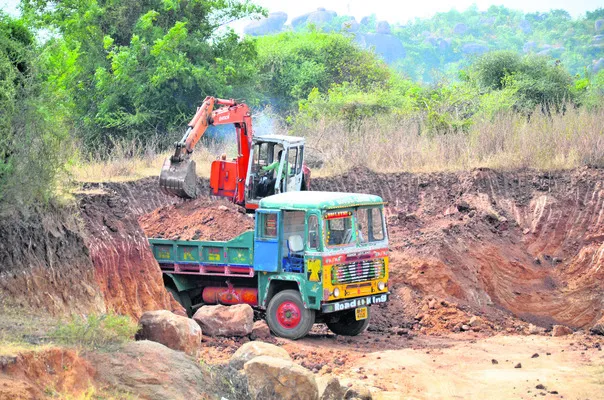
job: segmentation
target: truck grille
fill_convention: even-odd
[[[373,259],[371,260],[367,260],[335,265],[332,269],[332,284],[344,284],[367,281],[384,277],[385,275],[385,264],[384,259]]]

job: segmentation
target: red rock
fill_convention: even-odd
[[[228,306],[221,305],[203,306],[194,314],[193,318],[201,327],[204,333],[210,336],[246,336],[252,333],[253,325],[253,311],[250,305],[244,304]]]
[[[555,325],[553,326],[552,335],[554,337],[565,336],[573,333],[572,329],[569,328],[563,325]]]
[[[160,310],[158,311],[149,311],[144,313],[139,322],[140,329],[136,336],[136,340],[148,340],[160,343],[172,349],[182,351],[191,355],[195,355],[201,346],[202,331],[198,324],[191,319],[178,315],[166,310]]]
[[[253,325],[251,336],[252,340],[263,339],[268,339],[272,337],[270,329],[265,321],[256,321]]]

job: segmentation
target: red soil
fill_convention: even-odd
[[[178,240],[223,241],[232,239],[245,231],[253,229],[254,223],[253,218],[241,212],[239,207],[225,201],[218,202],[205,198],[200,198],[193,201],[189,201],[158,209],[139,218],[139,222],[146,235],[151,238],[162,238]]]

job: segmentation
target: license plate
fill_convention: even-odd
[[[357,321],[367,319],[368,314],[367,310],[368,311],[367,307],[361,307],[356,309],[355,310],[355,317]]]

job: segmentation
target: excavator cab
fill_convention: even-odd
[[[246,181],[246,208],[255,209],[262,198],[275,194],[291,191],[307,190],[310,172],[303,162],[305,140],[301,137],[278,135],[254,136]]]

